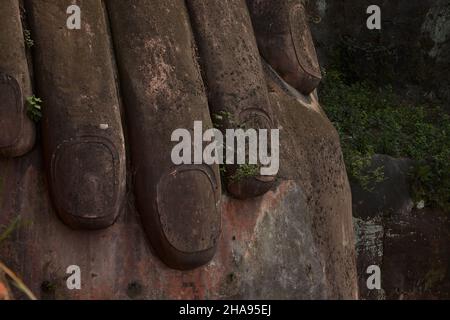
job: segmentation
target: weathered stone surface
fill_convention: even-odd
[[[370,171],[382,167],[384,172],[385,177],[384,181],[364,188],[355,183],[352,183],[353,211],[356,239],[358,279],[361,298],[368,299],[386,299],[386,293],[383,287],[382,290],[369,290],[367,287],[367,267],[374,265],[382,267],[385,260],[386,217],[392,214],[405,213],[410,212],[413,205],[409,192],[408,175],[412,162],[407,159],[395,159],[391,157],[383,155],[374,155]],[[383,267],[382,274],[386,272]]]
[[[27,61],[24,34],[21,19],[21,13],[18,0],[5,0],[0,7],[0,15],[2,18],[0,21],[0,57],[0,131],[2,132],[0,138],[0,156],[13,157],[20,156],[28,152],[33,148],[35,141],[35,129],[34,125],[27,115],[26,98],[32,96],[32,90],[30,74]],[[10,93],[13,89],[14,94]]]
[[[385,181],[375,185],[373,191],[365,191],[360,187],[353,184],[353,210],[357,240],[357,260],[358,276],[361,298],[366,299],[449,299],[450,279],[449,273],[450,257],[450,220],[447,214],[435,209],[426,209],[420,210],[415,207],[409,191],[408,175],[412,162],[406,159],[396,159],[382,155],[376,155],[373,160],[373,169],[383,165],[385,173]],[[366,269],[373,264],[381,267],[382,277],[382,290],[368,290],[366,283],[367,278]]]
[[[450,299],[450,246],[449,242],[450,236],[450,220],[447,214],[438,210],[426,209],[422,210],[414,209],[406,214],[397,213],[387,217],[386,222],[383,263],[383,278],[384,288],[388,299]]]
[[[345,54],[338,63],[348,63],[352,73],[361,79],[369,79],[382,84],[390,83],[406,89],[407,94],[415,95],[418,91],[421,95],[426,92],[428,97],[438,97],[444,100],[449,107],[450,99],[450,59],[450,0],[401,1],[365,0],[340,1],[320,0],[308,0],[308,5],[310,20],[316,22],[312,24],[312,31],[322,66],[326,68],[335,60],[338,49]],[[366,26],[366,21],[369,16],[365,13],[369,5],[379,5],[382,12],[382,30],[369,30]]]
[[[281,76],[286,82],[304,94],[308,95],[318,86],[321,80],[321,73],[305,12],[304,1],[298,0],[280,0],[276,1],[266,0],[248,0],[247,2],[252,19],[259,48],[262,56]]]
[[[44,154],[50,190],[53,202],[61,219],[71,227],[93,229],[106,227],[114,223],[124,204],[126,183],[126,173],[125,150],[118,95],[115,79],[111,46],[105,12],[101,1],[84,0],[78,4],[84,7],[82,29],[73,31],[66,28],[67,11],[67,3],[50,1],[27,1],[27,8],[35,42],[34,57],[35,75],[37,92],[44,102],[44,109],[42,122]],[[101,129],[106,124],[107,130]]]
[[[410,211],[414,204],[411,198],[410,191],[410,173],[414,165],[413,161],[406,159],[397,159],[384,155],[377,155],[373,156],[371,167],[367,170],[374,170],[378,168],[382,168],[384,173],[384,178],[382,182],[378,183],[373,183],[365,188],[355,183],[352,184],[353,206],[353,212],[355,217],[367,219],[378,217],[382,213],[387,214],[391,212],[405,213]]]
[[[108,2],[108,11],[110,15],[118,64],[128,129],[136,200],[136,205],[148,237],[154,250],[165,263],[176,269],[193,269],[209,262],[214,255],[220,235],[221,225],[220,199],[221,187],[218,165],[195,164],[175,165],[172,159],[172,150],[178,142],[172,140],[172,134],[178,129],[193,130],[195,121],[201,121],[205,130],[212,128],[206,94],[195,55],[195,44],[186,7],[184,1],[137,0],[129,1],[116,0]],[[194,138],[190,142],[194,149]]]
[[[168,269],[153,255],[148,246],[130,195],[126,211],[109,230],[91,232],[70,230],[56,218],[49,202],[39,150],[17,161],[1,160],[0,175],[5,186],[17,184],[17,188],[4,188],[0,194],[0,224],[5,224],[19,214],[26,222],[0,250],[0,256],[19,274],[35,293],[44,298],[118,298],[122,299],[135,298],[303,298],[357,298],[357,291],[353,234],[351,219],[351,197],[336,133],[327,119],[313,108],[314,99],[302,103],[281,91],[271,93],[274,108],[283,129],[282,148],[283,180],[278,187],[261,198],[243,201],[223,197],[222,235],[218,243],[218,252],[210,264],[194,271],[182,272]],[[75,264],[81,266],[83,287],[82,291],[68,291],[65,285],[66,267]]]
[[[367,286],[367,280],[370,275],[366,273],[370,266],[377,266],[381,267],[383,265],[384,251],[384,243],[385,233],[383,217],[381,216],[369,218],[368,219],[354,218],[354,223],[356,238],[357,264],[357,269],[358,279],[360,298],[364,299],[379,300],[385,299],[385,291],[383,286],[381,290],[369,290]]]
[[[269,98],[255,36],[245,0],[235,0],[223,2],[217,1],[189,0],[187,3],[196,40],[205,83],[208,90],[209,107],[214,121],[218,123],[223,133],[228,129],[242,128],[249,129],[272,129],[276,127],[271,110]],[[225,183],[230,194],[239,199],[246,199],[264,195],[273,185],[276,177],[260,176],[241,177],[238,181],[232,181],[238,166],[229,164],[226,168]],[[217,119],[218,115],[222,120]]]
[[[337,133],[319,106],[316,93],[305,96],[286,84],[267,64],[264,68],[269,88],[270,107],[281,130],[281,172],[276,185],[264,196],[243,201],[222,195],[222,235],[217,240],[217,253],[209,264],[191,271],[176,271],[163,264],[148,245],[136,208],[154,205],[136,203],[132,192],[127,193],[127,206],[114,225],[106,230],[91,231],[70,229],[56,218],[46,180],[41,147],[21,159],[0,161],[0,225],[5,225],[20,214],[24,223],[0,248],[0,256],[41,298],[58,299],[161,299],[200,298],[221,299],[234,298],[335,299],[339,298],[354,299],[358,296],[350,190]],[[152,101],[151,107],[160,106],[179,106],[175,118],[177,125],[190,126],[193,114],[208,122],[208,115],[200,107],[207,101],[201,90],[201,79],[193,69],[194,47],[185,11],[179,10],[182,0],[158,4],[157,18],[178,16],[179,20],[170,21],[161,29],[152,24],[152,18],[146,16],[151,9],[135,12],[135,17],[143,20],[146,33],[126,17],[119,19],[124,1],[107,2],[117,6],[111,17],[114,40],[128,44],[128,50],[117,50],[124,99],[126,109],[132,103],[141,107]],[[167,129],[164,116],[175,116],[162,112],[146,116],[154,127],[133,129],[130,141],[142,142],[155,161],[147,165],[168,165],[167,154],[157,154],[161,150],[166,151],[169,137],[153,136],[151,130],[158,128]],[[67,73],[61,74],[46,62],[37,72],[56,85],[56,91],[66,87]],[[77,264],[81,269],[82,291],[69,291],[66,286],[66,267]],[[56,65],[65,67],[59,54],[66,49],[49,45],[53,53],[37,48],[38,61],[49,61],[48,55],[57,54]],[[142,46],[135,34],[159,35],[169,31],[163,41],[147,43],[147,51],[141,52]],[[156,188],[150,171],[139,177],[143,186],[140,201],[146,201],[146,188]],[[190,85],[187,90],[163,77],[175,73],[182,84]],[[43,32],[36,38],[42,46],[51,42]],[[170,68],[159,73],[154,71],[165,67],[162,62],[179,67],[176,72]],[[142,57],[148,58],[149,68],[136,72],[142,65]],[[195,105],[177,99],[191,96],[193,91],[196,98],[192,100]],[[152,75],[167,80],[160,82],[148,82]],[[43,10],[43,23],[50,22],[49,13]],[[83,93],[67,90],[69,98]],[[32,2],[36,8],[51,1]],[[138,0],[134,3],[148,4],[157,2]],[[193,54],[190,60],[185,57],[186,51]],[[94,5],[99,2],[85,1],[85,5]],[[170,198],[164,198],[165,205],[170,206]],[[58,100],[49,100],[54,108]],[[129,170],[128,178],[132,177],[135,171]],[[56,42],[60,36],[54,29]],[[182,244],[182,235],[175,241]],[[184,53],[177,56],[177,48]]]
[[[344,67],[349,76],[357,80],[369,80],[382,85],[391,84],[402,91],[405,97],[417,101],[436,97],[444,100],[443,107],[449,108],[450,96],[449,86],[450,60],[450,0],[398,1],[345,1],[309,0],[307,5],[313,34],[321,63],[325,69],[334,64]],[[367,192],[356,185],[352,186],[353,202],[357,240],[359,285],[362,299],[394,298],[447,298],[449,282],[448,269],[441,264],[448,265],[449,253],[448,216],[437,210],[416,210],[410,195],[407,168],[410,161],[377,155],[374,162],[385,164],[387,180],[377,186],[373,192]],[[368,292],[366,284],[366,268],[373,264],[381,266],[384,292]],[[368,30],[366,26],[367,15],[366,10],[369,5],[377,5],[381,8],[382,30]]]
[[[281,129],[281,159],[282,167],[280,173],[280,178],[292,180],[299,184],[303,193],[308,209],[300,214],[307,215],[306,220],[311,219],[312,223],[311,234],[318,249],[320,260],[324,268],[327,297],[342,298],[353,298],[357,297],[356,280],[353,228],[351,218],[351,195],[337,132],[323,113],[318,103],[315,93],[307,97],[300,95],[281,80],[274,73],[270,73],[269,80],[271,91],[272,105]]]

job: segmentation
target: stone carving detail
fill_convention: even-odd
[[[0,159],[0,181],[7,185],[18,179],[22,192],[0,189],[0,224],[18,213],[33,221],[34,225],[12,240],[21,257],[29,257],[30,266],[12,253],[0,250],[0,255],[13,257],[10,262],[30,279],[59,283],[59,271],[74,263],[91,274],[93,281],[84,284],[81,297],[112,298],[284,298],[357,298],[350,193],[336,132],[319,107],[315,90],[321,80],[317,58],[300,1],[236,0],[225,1],[87,0],[77,2],[82,11],[81,30],[65,29],[66,9],[72,1],[25,1],[26,17],[34,42],[33,57],[35,93],[44,101],[41,145],[23,159]],[[177,128],[191,128],[194,121],[202,121],[205,127],[212,128],[215,114],[221,112],[231,115],[222,128],[242,127],[260,129],[281,128],[281,169],[277,177],[249,176],[235,182],[226,173],[223,180],[227,193],[222,193],[219,166],[202,164],[175,166],[171,161],[171,133]],[[56,285],[45,291],[39,283],[30,283],[31,288],[50,298],[76,297]],[[266,25],[275,25],[284,33],[272,43]],[[8,5],[19,13],[18,1],[8,0]],[[38,247],[25,245],[37,239],[42,242]],[[6,94],[0,82],[1,101]],[[284,10],[264,10],[270,6]],[[64,223],[55,218],[55,210]],[[136,278],[146,283],[137,285]],[[1,42],[0,57],[5,46]],[[191,271],[180,273],[172,269]],[[44,166],[39,165],[43,154]]]

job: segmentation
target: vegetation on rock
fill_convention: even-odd
[[[424,200],[427,206],[438,207],[450,212],[450,116],[440,106],[429,103],[412,102],[401,98],[390,86],[380,87],[367,82],[350,80],[341,72],[331,69],[325,72],[324,81],[320,90],[321,102],[328,116],[335,126],[340,136],[345,160],[350,179],[367,188],[374,182],[379,182],[384,179],[383,168],[369,169],[374,154],[384,154],[399,158],[411,158],[415,164],[411,171],[411,180],[412,194],[417,201]]]
[[[28,107],[27,109],[27,113],[30,119],[35,122],[37,123],[41,120],[42,116],[42,103],[43,103],[42,99],[38,98],[37,97],[33,95],[33,96],[27,98]]]

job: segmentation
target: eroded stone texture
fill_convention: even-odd
[[[184,1],[135,0],[126,2],[118,0],[108,2],[122,88],[131,149],[131,158],[134,175],[134,188],[137,208],[141,216],[144,228],[153,248],[161,259],[170,266],[177,269],[192,269],[202,265],[211,260],[215,252],[221,228],[220,200],[221,188],[218,165],[175,165],[171,157],[173,148],[178,142],[172,140],[172,134],[178,129],[186,129],[191,131],[194,127],[194,121],[202,121],[204,131],[212,127],[206,95],[195,55],[195,45]],[[193,147],[195,142],[193,136],[191,142]]]
[[[271,111],[269,98],[255,36],[245,0],[217,1],[189,0],[187,3],[198,48],[199,56],[208,92],[209,107],[214,121],[224,134],[226,130],[239,128],[250,129],[264,129],[269,130],[275,128],[274,118]],[[240,199],[246,199],[263,195],[273,186],[275,177],[258,175],[233,179],[238,169],[237,165],[226,165],[225,183],[230,194]]]
[[[32,96],[32,90],[30,74],[27,61],[24,36],[21,18],[21,12],[18,0],[5,0],[0,7],[0,15],[2,18],[0,22],[0,58],[0,128],[1,133],[0,140],[0,156],[13,157],[21,156],[31,150],[35,142],[35,130],[34,125],[27,115],[26,104],[26,98]]]
[[[421,210],[417,208],[410,194],[409,172],[413,162],[407,159],[396,159],[382,155],[375,155],[372,162],[372,168],[384,167],[385,180],[373,186],[373,190],[365,190],[356,185],[352,185],[353,197],[353,210],[357,240],[357,260],[358,276],[361,299],[444,299],[449,298],[450,279],[448,266],[450,265],[450,248],[448,240],[450,239],[450,221],[447,214],[438,210],[425,209]],[[382,284],[382,290],[368,290],[366,283],[367,279],[367,268],[372,265],[376,265],[381,268]]]
[[[17,271],[38,295],[49,298],[130,298],[130,286],[140,288],[137,295],[132,294],[132,298],[283,298],[356,298],[357,292],[351,213],[351,198],[336,132],[325,117],[307,105],[281,92],[272,92],[271,97],[283,131],[282,148],[283,180],[278,187],[261,198],[243,201],[223,197],[222,235],[218,243],[217,253],[211,264],[193,271],[181,272],[166,268],[149,249],[131,197],[126,211],[109,230],[91,232],[70,230],[56,218],[48,200],[39,150],[18,161],[2,161],[0,175],[5,185],[19,185],[17,189],[2,189],[0,224],[5,224],[19,214],[29,223],[20,228],[1,250],[1,255],[12,268]],[[79,265],[82,271],[83,291],[68,291],[65,286],[65,268],[73,264]]]
[[[357,296],[354,247],[353,228],[351,218],[351,195],[337,133],[327,118],[320,110],[315,94],[305,97],[292,95],[281,89],[273,89],[271,95],[272,101],[282,132],[282,151],[281,160],[283,164],[280,174],[280,178],[294,180],[302,187],[308,210],[301,214],[309,215],[312,222],[312,235],[320,253],[320,258],[323,264],[326,281],[326,292],[329,297],[348,298],[353,298]],[[271,73],[270,82],[275,78]],[[274,88],[287,88],[283,86]]]
[[[370,80],[383,85],[387,83],[404,89],[407,94],[414,98],[423,98],[424,93],[430,98],[439,98],[445,101],[444,107],[449,109],[450,95],[449,77],[450,69],[450,0],[396,1],[370,0],[336,1],[324,0],[308,0],[309,19],[314,22],[311,27],[322,67],[327,68],[332,65],[340,64],[348,67],[351,76],[364,80]],[[366,25],[366,21],[369,16],[366,11],[370,5],[377,5],[381,8],[382,30],[369,30]]]
[[[192,271],[176,271],[165,266],[148,246],[141,222],[135,207],[144,208],[155,204],[136,204],[132,192],[128,193],[126,210],[109,229],[96,231],[72,230],[57,219],[49,198],[40,148],[25,157],[15,160],[0,160],[0,186],[18,186],[13,188],[0,188],[0,225],[5,225],[20,214],[24,223],[0,249],[0,257],[19,274],[37,295],[43,298],[74,299],[178,299],[207,298],[212,299],[245,298],[323,299],[358,298],[356,275],[354,241],[351,216],[351,195],[337,133],[319,106],[316,94],[304,96],[284,82],[269,66],[265,66],[266,80],[269,85],[270,106],[281,131],[281,168],[279,180],[274,188],[262,197],[241,201],[222,195],[222,234],[217,240],[217,253],[209,264]],[[200,76],[192,69],[195,65],[183,55],[177,56],[177,46],[185,52],[195,52],[184,9],[172,11],[174,3],[177,10],[181,1],[159,3],[154,17],[179,17],[173,21],[168,18],[164,29],[157,29],[147,15],[150,9],[134,13],[135,17],[142,19],[149,36],[167,32],[163,40],[157,36],[142,47],[141,39],[133,36],[143,31],[128,16],[121,20],[123,1],[113,1],[116,8],[111,14],[114,40],[129,44],[126,49],[116,50],[127,112],[131,102],[142,109],[164,107],[170,99],[169,111],[178,106],[177,113],[144,113],[154,127],[136,127],[131,132],[131,142],[141,142],[152,151],[167,150],[168,136],[153,140],[152,130],[165,127],[164,118],[157,115],[174,116],[177,124],[189,126],[192,119],[183,115],[194,115],[208,121],[208,113],[178,98],[183,97],[189,102],[205,103]],[[66,286],[66,268],[71,265],[81,266],[82,291],[69,291]],[[145,202],[146,191],[155,189],[152,173],[145,171],[140,181],[143,192],[138,198]],[[153,160],[169,161],[166,154],[155,154]],[[43,69],[51,79],[59,77],[54,70]],[[141,69],[144,65],[140,54],[148,58],[148,68]],[[167,206],[177,206],[165,198],[161,201]],[[179,66],[174,82],[172,65]],[[148,168],[160,162],[141,163]],[[180,83],[191,86],[184,91]],[[181,246],[183,237],[175,241]],[[192,107],[186,114],[185,106]]]
[[[443,100],[439,105],[449,110],[450,52],[450,0],[398,1],[384,1],[360,0],[348,1],[308,0],[308,8],[312,31],[322,66],[326,69],[338,66],[351,80],[362,81],[369,80],[382,86],[393,85],[406,99],[414,101],[430,101],[434,104],[437,97]],[[410,161],[378,155],[374,158],[374,163],[386,165],[386,181],[377,186],[373,192],[366,192],[356,185],[352,185],[355,221],[357,237],[358,271],[361,299],[395,298],[448,298],[449,277],[448,269],[441,265],[448,264],[449,254],[448,215],[437,210],[418,210],[413,208],[414,202],[410,195],[407,168]],[[373,264],[381,266],[383,292],[367,291],[367,267]],[[381,7],[382,30],[368,30],[366,24],[367,16],[366,11],[369,5],[377,5]]]
[[[354,222],[356,241],[357,263],[357,269],[360,298],[366,299],[381,300],[385,298],[385,291],[382,286],[381,290],[369,290],[367,283],[368,277],[372,274],[368,274],[367,271],[370,266],[382,266],[383,262],[385,229],[383,223],[383,217],[374,217],[368,219],[354,218]]]
[[[307,21],[307,17],[304,5],[304,1],[298,0],[280,0],[276,1],[268,0],[248,0],[247,2],[252,19],[259,48],[262,56],[281,76],[286,82],[304,94],[308,95],[319,85],[321,78],[321,73],[313,41]]]
[[[27,1],[27,8],[35,42],[34,57],[35,75],[37,91],[45,104],[42,121],[44,154],[52,200],[61,219],[71,227],[94,229],[109,226],[115,221],[124,204],[126,178],[125,147],[116,85],[105,13],[101,1],[84,0],[79,3],[83,8],[82,29],[74,31],[66,28],[67,11],[67,3],[51,1]],[[106,130],[102,129],[102,125],[107,126]]]
[[[422,210],[414,209],[407,214],[396,213],[386,218],[386,236],[384,241],[383,268],[383,285],[388,299],[450,299],[450,247],[449,243],[450,235],[450,220],[447,213],[436,210],[426,209]]]

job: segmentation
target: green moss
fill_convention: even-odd
[[[27,98],[28,107],[27,109],[27,113],[30,119],[37,123],[41,120],[42,116],[42,103],[43,103],[42,99],[38,98],[39,97],[32,96]]]
[[[416,199],[425,200],[427,205],[438,207],[450,212],[450,117],[441,107],[437,106],[414,103],[403,100],[388,86],[382,88],[363,82],[348,82],[340,72],[331,70],[325,73],[324,82],[320,91],[320,98],[326,112],[338,131],[341,139],[344,156],[350,178],[364,186],[368,186],[375,182],[383,180],[383,171],[381,167],[369,172],[367,169],[374,154],[384,154],[399,158],[403,157],[415,160],[416,166],[412,174],[412,192]]]
[[[31,31],[27,29],[24,29],[23,33],[24,37],[25,44],[27,48],[30,48],[34,46],[34,41],[31,36]]]
[[[237,169],[230,179],[233,181],[240,181],[246,178],[254,177],[259,175],[260,173],[260,166],[258,165],[244,164],[246,165],[239,165]]]

